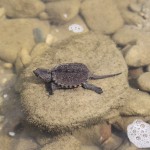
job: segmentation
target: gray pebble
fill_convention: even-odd
[[[143,73],[138,79],[138,83],[140,87],[142,90],[150,92],[150,72],[145,72],[147,73]]]

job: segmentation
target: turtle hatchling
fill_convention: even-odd
[[[101,76],[92,74],[89,70],[85,64],[79,63],[67,63],[65,64],[61,64],[51,69],[48,69],[38,68],[32,72],[35,74],[35,75],[43,80],[50,95],[52,95],[55,90],[60,89],[70,89],[75,88],[79,86],[81,86],[85,89],[91,90],[99,94],[100,94],[103,92],[101,88],[94,85],[88,83],[88,79],[93,80],[101,79],[115,76],[121,74],[121,73],[106,75]]]

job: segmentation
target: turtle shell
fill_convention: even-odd
[[[70,63],[66,64],[63,64],[56,67],[52,70],[52,79],[56,84],[61,86],[63,87],[70,88],[75,87],[87,81],[88,77],[89,70],[88,69],[85,64],[79,63]]]

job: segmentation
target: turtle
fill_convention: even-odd
[[[64,63],[66,64],[61,64],[51,69],[38,68],[32,72],[36,75],[34,76],[36,76],[43,80],[50,95],[52,95],[56,89],[70,89],[75,88],[79,86],[81,86],[85,89],[91,90],[99,94],[103,93],[103,91],[101,88],[87,82],[89,80],[87,79],[93,80],[102,79],[119,75],[120,73],[113,74],[107,75],[101,75],[103,76],[96,75],[91,73],[86,65],[82,63]]]

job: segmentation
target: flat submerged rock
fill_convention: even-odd
[[[43,36],[44,39],[50,30],[50,27],[47,21],[41,21],[37,19],[7,19],[5,20],[0,20],[0,42],[0,59],[10,63],[15,63],[18,54],[23,48],[26,49],[29,54],[36,43],[33,34],[33,30],[38,29],[42,32]]]
[[[78,141],[75,137],[68,135],[65,136],[57,138],[59,139],[56,138],[54,142],[50,143],[45,145],[41,150],[59,150],[57,149],[66,150],[81,150],[81,145],[80,141]]]
[[[81,3],[81,8],[80,10],[82,15],[86,22],[88,27],[93,31],[95,31],[106,34],[111,34],[118,30],[119,28],[123,26],[123,20],[117,7],[114,1],[112,0],[96,0],[92,1],[90,0],[86,0]]]
[[[123,96],[126,92],[128,86],[127,79],[127,68],[124,60],[122,55],[119,51],[115,46],[115,45],[108,37],[91,33],[85,33],[87,34],[79,35],[75,36],[56,45],[50,48],[41,56],[34,59],[30,66],[23,72],[18,83],[21,87],[20,91],[21,95],[21,101],[23,108],[26,113],[28,121],[36,125],[49,131],[58,132],[64,132],[72,130],[78,128],[95,124],[101,121],[110,111],[116,109],[124,104]],[[122,72],[120,75],[113,77],[100,80],[89,80],[89,83],[91,83],[102,88],[104,93],[98,94],[92,91],[87,90],[80,87],[74,89],[60,90],[55,91],[53,95],[49,95],[45,88],[45,85],[38,78],[34,76],[33,71],[37,68],[52,68],[57,65],[64,63],[71,63],[76,62],[83,63],[88,66],[89,70],[94,73],[98,75],[102,75],[111,74]]]

